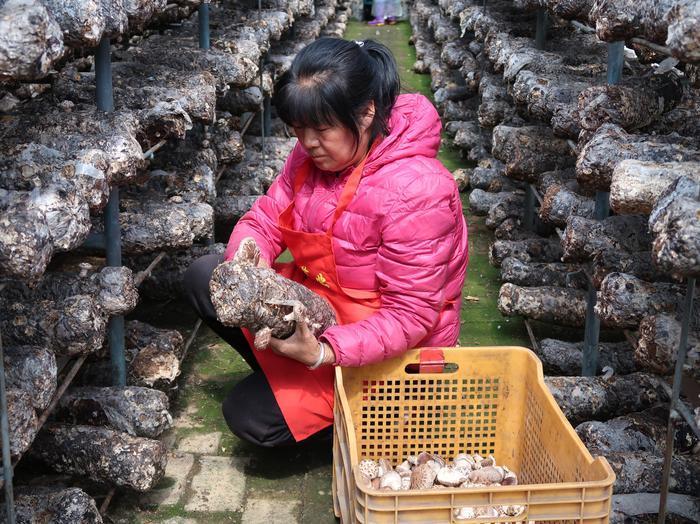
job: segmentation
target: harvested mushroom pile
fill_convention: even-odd
[[[477,454],[459,453],[449,463],[438,455],[425,452],[415,455],[411,455],[395,468],[389,459],[374,460],[366,459],[359,463],[359,482],[374,489],[392,491],[418,490],[452,488],[478,488],[513,485],[517,485],[517,475],[507,467],[497,465],[494,456],[484,458]],[[464,507],[455,509],[454,514],[456,520],[463,520],[475,518],[515,516],[523,512],[526,507],[518,505],[494,505],[492,506]]]

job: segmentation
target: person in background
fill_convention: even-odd
[[[368,23],[368,25],[381,26],[385,24],[393,25],[398,22],[402,15],[402,7],[401,0],[374,0],[373,5],[373,11],[374,19]]]
[[[459,335],[461,295],[468,261],[467,229],[455,178],[436,158],[440,145],[441,121],[432,103],[421,94],[401,94],[396,62],[386,46],[371,40],[355,42],[323,37],[303,48],[276,86],[274,104],[281,119],[295,131],[298,141],[276,180],[234,227],[224,255],[207,255],[194,262],[184,276],[184,291],[193,308],[217,334],[232,345],[254,371],[234,386],[222,404],[223,414],[232,432],[247,441],[266,447],[292,445],[312,438],[326,439],[333,423],[334,366],[363,366],[397,356],[415,347],[455,346]],[[273,338],[267,350],[252,350],[253,333],[220,324],[211,301],[209,283],[215,266],[232,258],[243,239],[253,237],[261,252],[261,265],[272,268],[325,298],[334,309],[338,323],[316,338],[304,322],[298,322],[294,334],[283,340]],[[292,253],[293,263],[274,262],[286,250]]]

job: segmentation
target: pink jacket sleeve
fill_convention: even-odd
[[[381,245],[378,251],[377,270],[381,296],[381,309],[363,321],[331,327],[320,338],[332,346],[337,357],[336,364],[343,366],[359,366],[394,357],[417,345],[436,324],[445,299],[445,288],[448,264],[454,247],[453,235],[454,231],[455,211],[452,207],[452,190],[442,191],[435,187],[435,178],[430,187],[413,187],[397,201],[383,220]]]
[[[252,207],[236,224],[230,236],[224,255],[224,260],[230,260],[234,255],[242,239],[249,237],[253,237],[260,249],[262,257],[270,264],[281,254],[285,247],[278,225],[279,214],[290,204],[293,192],[292,166],[298,159],[298,147],[295,148],[287,159],[281,173],[269,188],[266,194],[257,199]]]

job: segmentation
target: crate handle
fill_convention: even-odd
[[[456,371],[458,367],[455,363],[446,363],[443,351],[440,349],[429,348],[420,350],[419,355],[419,362],[406,365],[405,369],[406,373],[413,374],[443,373],[445,372],[452,373]]]

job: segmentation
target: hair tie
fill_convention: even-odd
[[[362,41],[355,40],[354,43],[360,47],[363,47],[365,43],[366,42]]]

